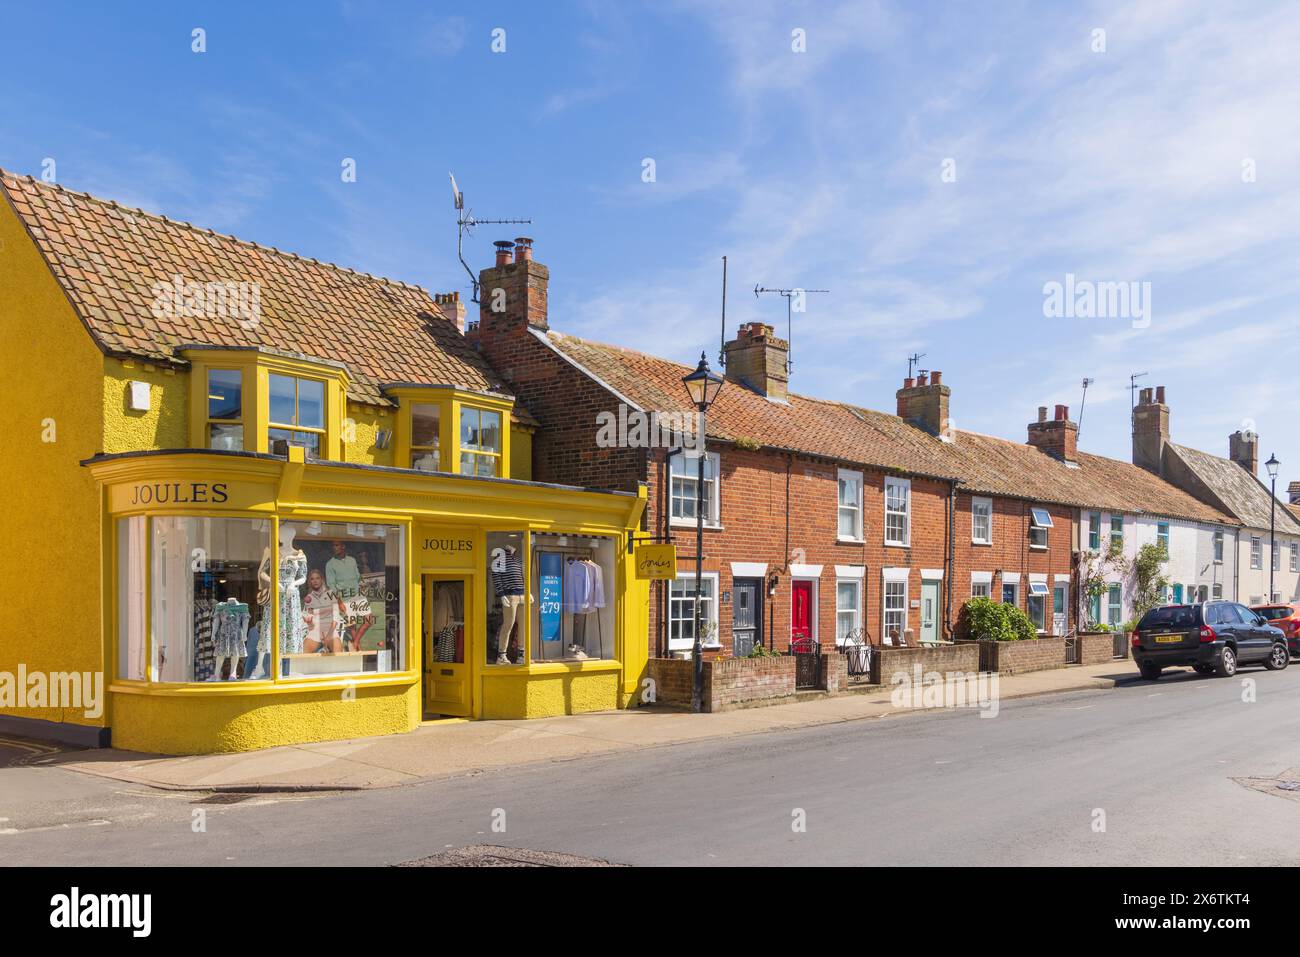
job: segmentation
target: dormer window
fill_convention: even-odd
[[[209,369],[207,373],[207,418],[206,427],[208,448],[232,451],[243,451],[244,445],[242,369]]]
[[[276,440],[285,440],[291,445],[301,446],[313,455],[319,456],[325,436],[325,385],[323,381],[273,373],[269,375],[269,407],[268,444],[273,450]]]
[[[436,403],[411,403],[411,430],[410,467],[421,471],[432,472],[442,471],[440,431],[441,427],[441,405]]]
[[[500,475],[501,443],[501,416],[499,412],[481,409],[470,406],[462,406],[460,420],[460,474],[490,477]]]

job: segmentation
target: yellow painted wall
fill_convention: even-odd
[[[107,453],[166,448],[185,448],[189,443],[189,373],[170,371],[137,361],[128,363],[114,358],[105,358],[103,383],[104,409],[103,451]],[[130,381],[144,381],[150,384],[150,408],[146,411],[134,411],[129,406]]]
[[[346,413],[353,425],[353,441],[347,441],[348,429],[344,429],[344,462],[390,466],[397,464],[394,460],[394,444],[391,440],[388,449],[380,450],[374,446],[379,429],[395,430],[397,421],[396,411],[372,406],[348,402]]]
[[[510,478],[521,480],[532,480],[532,456],[533,436],[531,432],[523,429],[511,428]]]
[[[4,343],[3,400],[6,418],[0,436],[0,499],[5,505],[5,547],[0,548],[0,580],[6,581],[5,628],[0,633],[0,671],[15,673],[20,662],[30,671],[103,671],[102,602],[100,573],[101,527],[98,490],[92,476],[78,463],[101,449],[102,412],[94,397],[101,395],[104,361],[7,201],[0,196],[0,333]],[[103,726],[106,718],[87,719],[81,710],[45,708],[5,711],[18,716]],[[52,425],[54,442],[43,441],[43,432]]]
[[[527,677],[485,675],[483,682],[483,700],[482,717],[490,719],[513,718],[536,718],[613,709],[620,706],[618,671],[601,672],[542,675],[535,674]]]
[[[406,732],[418,726],[421,719],[419,684],[407,686],[367,687],[358,683],[353,699],[346,698],[339,689],[257,695],[161,695],[115,694],[113,747],[169,754],[233,752],[283,745]]]

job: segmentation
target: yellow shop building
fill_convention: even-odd
[[[3,559],[8,580],[29,582],[9,597],[10,621],[24,623],[0,641],[0,727],[56,730],[86,742],[160,753],[200,753],[408,731],[429,717],[524,718],[630,706],[646,666],[646,586],[636,578],[628,547],[646,496],[532,483],[531,442],[536,424],[465,338],[459,298],[321,263],[0,171],[0,311],[8,357],[7,388],[13,408],[0,457],[11,537]],[[60,677],[101,675],[102,708],[56,695]],[[39,697],[17,679],[46,682]]]

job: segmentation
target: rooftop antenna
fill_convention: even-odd
[[[480,285],[475,274],[467,263],[463,255],[463,240],[466,235],[471,235],[474,226],[494,224],[530,224],[532,219],[477,219],[470,211],[465,209],[463,192],[459,190],[454,174],[448,171],[453,195],[454,207],[457,212],[457,222],[458,232],[457,251],[459,260],[469,276],[472,286],[472,295],[471,300],[477,304]]]
[[[908,379],[913,378],[913,367],[918,364],[920,359],[925,357],[927,354],[917,353],[908,357],[909,370],[908,371]]]
[[[726,303],[727,279],[727,257],[725,254],[722,258],[723,271],[722,272],[722,296],[721,319],[721,336],[720,341],[719,364],[721,368],[725,368],[726,362],[725,348],[726,336],[726,323],[725,319]]]
[[[1136,379],[1147,376],[1148,372],[1139,372],[1130,375],[1131,409],[1131,424],[1133,420],[1133,411],[1136,405]]]
[[[1095,380],[1092,378],[1084,378],[1082,381],[1082,395],[1079,409],[1078,428],[1076,434],[1076,441],[1078,435],[1081,434],[1081,429],[1087,390],[1089,386],[1093,384]]]
[[[830,293],[829,289],[783,288],[769,288],[756,285],[754,291],[756,298],[761,294],[766,293],[777,294],[787,299],[787,347],[786,370],[787,377],[791,375],[793,365],[791,357],[792,351],[792,302],[795,295],[802,296],[808,293]]]

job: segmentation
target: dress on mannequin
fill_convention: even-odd
[[[307,579],[307,560],[301,550],[281,555],[279,570],[281,633],[284,654],[297,654],[302,652],[304,640],[308,630],[303,618],[300,587]]]

